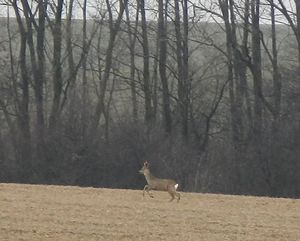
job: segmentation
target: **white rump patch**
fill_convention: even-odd
[[[173,185],[175,186],[175,189],[176,191],[179,185],[177,184]]]

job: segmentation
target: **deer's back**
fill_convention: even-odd
[[[173,180],[169,179],[163,179],[155,178],[151,180],[148,184],[151,188],[151,189],[160,190],[168,190],[169,188],[170,187],[175,185],[177,183]]]

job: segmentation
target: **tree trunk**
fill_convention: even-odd
[[[278,65],[277,41],[276,32],[275,10],[273,3],[273,0],[271,0],[272,4],[271,5],[271,19],[272,25],[271,23],[272,29],[272,58],[273,78],[273,92],[274,90],[273,99],[274,113],[273,131],[277,132],[278,128],[278,120],[281,110],[281,77]]]
[[[145,98],[145,121],[149,128],[153,121],[153,113],[151,99],[150,75],[149,66],[150,62],[149,55],[149,49],[148,38],[147,25],[145,7],[145,2],[144,0],[140,0],[140,5],[139,5],[141,13],[142,38],[143,58],[143,87]]]
[[[172,121],[170,105],[170,100],[168,82],[166,74],[167,49],[167,43],[166,26],[164,14],[164,7],[163,0],[159,0],[159,10],[158,29],[158,33],[159,55],[159,69],[160,77],[162,85],[163,103],[163,108],[165,128],[166,133],[170,134],[172,130]]]
[[[188,138],[189,130],[189,115],[190,95],[190,91],[191,85],[189,75],[189,62],[188,41],[189,24],[188,15],[188,0],[184,0],[182,1],[183,21],[183,36],[182,41],[183,39],[182,45],[183,49],[182,50],[183,66],[182,64],[183,70],[183,93],[184,91],[183,98],[183,111],[182,109],[183,115],[182,132],[184,137]]]
[[[245,100],[245,105],[247,118],[245,121],[247,120],[247,125],[245,122],[245,127],[248,127],[247,132],[248,136],[251,130],[252,132],[253,126],[252,107],[250,101],[249,88],[247,78],[247,66],[250,67],[252,63],[249,61],[250,57],[249,54],[248,41],[250,29],[249,30],[250,25],[249,21],[250,15],[250,0],[246,0],[244,6],[244,18],[243,31],[242,48],[241,52],[243,60],[241,65],[240,72],[241,89],[243,97]],[[247,138],[247,136],[244,137]]]
[[[299,70],[300,68],[300,1],[298,0],[293,0],[295,1],[296,9],[296,17],[297,21],[296,34],[298,42],[298,60]]]
[[[16,16],[18,24],[20,35],[20,46],[19,63],[21,71],[21,84],[20,82],[21,90],[21,98],[19,102],[18,100],[17,112],[18,133],[19,131],[18,139],[18,143],[20,147],[20,156],[18,159],[19,177],[21,182],[29,182],[32,175],[32,168],[31,157],[32,157],[30,124],[29,107],[29,78],[27,70],[26,59],[27,34],[20,15],[19,8],[16,0],[12,2]]]
[[[176,51],[178,74],[178,100],[182,135],[186,140],[188,137],[188,123],[189,101],[189,96],[190,82],[188,74],[188,16],[187,1],[185,0],[183,2],[182,8],[183,16],[183,35],[181,31],[180,9],[179,5],[178,0],[174,0],[175,14],[175,19],[174,23],[175,25],[176,47]]]
[[[272,37],[271,35],[272,41],[272,56],[271,60],[273,72],[273,113],[273,117],[271,129],[271,138],[270,143],[269,158],[268,162],[270,163],[268,172],[268,176],[267,176],[271,194],[276,196],[276,184],[273,177],[274,175],[272,166],[275,166],[278,159],[278,150],[280,150],[278,143],[280,138],[278,134],[279,133],[280,125],[281,101],[281,76],[280,71],[278,65],[277,39],[276,30],[276,21],[275,8],[272,0],[270,5],[271,11],[271,17]]]
[[[253,58],[252,67],[253,80],[254,96],[254,102],[253,143],[255,150],[254,154],[256,166],[262,173],[262,177],[270,191],[272,189],[271,185],[271,175],[270,170],[269,163],[267,159],[264,154],[263,147],[263,101],[264,99],[262,87],[262,75],[261,52],[261,47],[260,24],[260,0],[252,0],[251,4],[252,24],[252,60]]]
[[[37,160],[41,161],[45,155],[45,136],[44,129],[45,131],[44,120],[44,95],[43,91],[45,80],[45,66],[44,68],[45,60],[45,43],[44,45],[45,37],[45,23],[47,7],[47,3],[42,0],[40,0],[38,4],[39,16],[39,24],[37,32],[37,47],[36,47],[38,62],[37,71],[35,81],[35,89],[34,87],[35,95],[36,106],[37,124],[36,129],[37,133],[36,144]]]
[[[219,5],[220,5],[223,18],[225,24],[226,38],[227,63],[228,68],[227,75],[229,86],[230,111],[231,123],[231,128],[233,151],[232,174],[230,174],[231,180],[230,179],[231,192],[236,193],[240,193],[242,184],[241,175],[241,168],[240,170],[241,160],[241,113],[240,109],[241,93],[239,93],[240,89],[239,87],[234,87],[240,85],[239,80],[239,57],[237,51],[237,44],[235,28],[235,21],[234,16],[232,16],[234,2],[232,1],[229,2],[225,0],[226,1],[219,0]]]
[[[31,152],[31,136],[30,127],[29,104],[29,79],[27,71],[26,60],[26,35],[22,35],[21,38],[20,58],[19,60],[21,71],[22,78],[21,82],[21,86],[22,94],[19,109],[18,121],[19,131],[20,158],[19,160],[21,163],[19,164],[20,172],[20,180],[28,182],[30,178],[32,173]]]
[[[85,54],[82,61],[82,101],[81,112],[81,116],[82,134],[83,142],[85,142],[87,137],[87,130],[88,110],[88,94],[87,73],[87,54]],[[83,12],[83,26],[82,30],[83,32],[82,41],[83,51],[86,51],[87,47],[87,0],[84,0],[83,3],[82,14]]]
[[[49,125],[50,129],[55,130],[57,126],[57,123],[59,119],[60,110],[61,96],[63,87],[62,76],[61,49],[62,51],[62,20],[63,0],[58,0],[58,2],[56,6],[55,18],[55,22],[53,28],[53,96],[54,94],[53,99],[50,116],[49,123]]]
[[[138,114],[137,93],[136,88],[135,73],[136,66],[135,61],[135,50],[137,31],[137,27],[139,19],[139,9],[137,9],[136,14],[135,24],[132,33],[132,29],[131,22],[129,16],[128,6],[126,6],[126,15],[128,27],[129,48],[130,52],[130,80],[131,94],[132,108],[132,112],[133,122],[137,122],[138,118]]]
[[[260,12],[259,10],[260,6],[260,0],[252,0],[251,6],[252,18],[252,49],[253,69],[253,73],[252,71],[253,76],[254,98],[254,137],[255,143],[259,144],[261,142],[262,132],[262,80],[261,57],[261,53],[260,32],[260,28],[259,24]],[[260,151],[257,153],[260,158],[261,156]]]

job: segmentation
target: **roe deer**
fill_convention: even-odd
[[[139,173],[144,175],[148,184],[149,185],[145,185],[143,192],[143,197],[145,193],[146,190],[148,194],[148,195],[153,198],[153,195],[148,191],[153,190],[167,191],[171,196],[170,202],[171,201],[173,201],[176,195],[178,202],[180,199],[180,193],[175,190],[178,188],[178,184],[173,180],[169,179],[161,179],[156,177],[151,174],[149,167],[149,163],[146,161],[143,166],[139,172]]]

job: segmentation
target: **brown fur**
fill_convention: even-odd
[[[152,175],[149,168],[149,163],[146,161],[143,166],[139,172],[140,173],[144,175],[148,184],[144,186],[143,195],[144,197],[145,191],[147,192],[149,196],[153,198],[153,196],[150,192],[150,190],[152,190],[167,191],[171,196],[171,200],[169,201],[173,201],[176,195],[178,202],[180,199],[180,193],[176,191],[176,185],[178,185],[174,180],[170,179],[164,179],[158,178]]]

